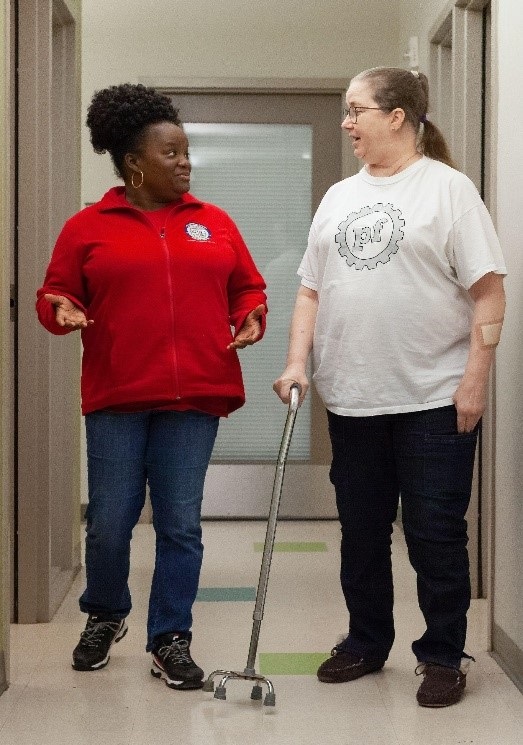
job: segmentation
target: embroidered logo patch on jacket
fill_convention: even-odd
[[[185,231],[193,240],[202,241],[208,241],[211,237],[211,231],[207,227],[203,225],[198,223],[191,222],[185,225]]]

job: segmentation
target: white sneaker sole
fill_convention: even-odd
[[[166,685],[171,688],[177,690],[193,690],[202,688],[204,683],[203,679],[175,680],[171,679],[161,665],[153,655],[153,666],[151,669],[151,675],[156,678],[165,680]]]

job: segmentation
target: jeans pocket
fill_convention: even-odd
[[[475,445],[478,433],[477,428],[469,432],[460,433],[456,431],[445,433],[427,433],[425,436],[425,440],[427,444],[440,445],[444,447],[451,447],[454,445],[458,447],[464,444],[471,444]]]
[[[426,433],[425,438],[425,477],[427,485],[431,485],[435,490],[454,495],[460,494],[469,498],[472,482],[472,478],[478,432],[474,431],[465,433],[452,432],[446,433]]]

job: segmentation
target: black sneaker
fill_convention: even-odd
[[[157,645],[152,653],[153,667],[150,673],[155,677],[164,679],[168,687],[181,690],[186,689],[197,689],[203,687],[203,670],[195,664],[190,654],[190,648],[191,634],[171,633],[159,636]]]
[[[74,650],[72,667],[76,670],[83,671],[88,671],[100,669],[106,666],[110,659],[109,651],[113,643],[117,642],[124,637],[128,629],[125,619],[115,619],[99,616],[89,615],[85,629],[81,634],[79,643]]]

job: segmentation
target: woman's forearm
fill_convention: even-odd
[[[502,276],[490,273],[481,278],[470,289],[470,293],[475,303],[470,338],[470,349],[463,377],[454,396],[454,400],[458,415],[458,431],[463,432],[473,429],[483,414],[486,405],[488,377],[500,337],[505,309],[505,296]]]
[[[313,340],[318,304],[318,297],[317,292],[308,288],[301,286],[298,292],[297,296],[289,334],[289,345],[287,359],[287,368],[292,367],[300,368],[304,373],[309,355],[312,349]]]
[[[281,376],[275,381],[273,388],[284,403],[288,403],[290,396],[290,388],[293,383],[299,384],[301,390],[300,397],[300,404],[305,397],[309,387],[306,371],[307,361],[312,348],[318,303],[318,297],[317,292],[302,285],[298,291],[290,328],[288,353],[286,367]]]
[[[475,284],[470,291],[475,303],[472,324],[470,350],[465,371],[465,375],[487,380],[497,345],[500,339],[505,310],[505,295],[503,287],[503,276],[489,273]]]

